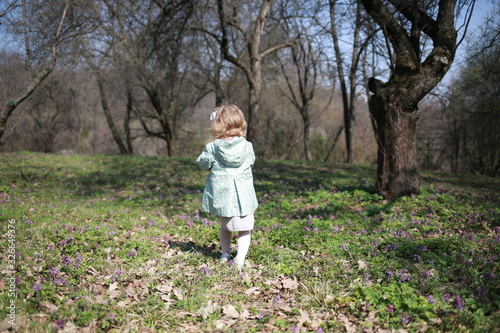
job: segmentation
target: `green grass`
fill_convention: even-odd
[[[478,176],[428,172],[422,174],[422,194],[389,203],[373,192],[374,169],[362,166],[341,164],[334,165],[293,162],[257,161],[254,170],[255,185],[260,204],[248,259],[252,266],[241,271],[219,261],[218,222],[216,217],[200,212],[200,203],[207,172],[199,170],[192,159],[128,156],[86,155],[61,156],[30,153],[16,153],[0,156],[1,271],[5,277],[0,283],[0,302],[7,306],[14,299],[17,328],[20,332],[42,332],[83,328],[100,332],[195,332],[299,332],[374,331],[379,328],[402,329],[412,332],[496,332],[500,318],[500,180]],[[9,244],[15,244],[16,297],[10,295],[9,252]],[[9,320],[9,307],[1,306],[0,317]]]

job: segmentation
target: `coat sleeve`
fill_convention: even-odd
[[[248,157],[250,160],[251,167],[253,167],[253,166],[255,162],[256,157],[254,152],[252,143],[248,142],[249,147],[248,152]]]
[[[202,169],[207,169],[207,170],[211,169],[215,161],[214,155],[210,144],[208,144],[205,148],[204,150],[199,156],[196,161],[197,165]]]

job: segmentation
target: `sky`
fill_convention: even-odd
[[[486,17],[495,14],[500,15],[500,1],[496,0],[497,4],[496,7],[491,0],[476,0],[476,2],[470,24],[468,28],[467,35],[466,39],[460,44],[457,50],[456,56],[449,73],[445,77],[446,81],[451,80],[456,74],[461,65],[463,65],[466,58],[466,53],[467,45],[470,40],[474,40],[474,36],[478,36],[480,33],[480,28],[482,24],[484,24]],[[460,21],[457,21],[457,26],[459,25]]]

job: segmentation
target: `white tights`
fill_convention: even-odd
[[[237,255],[234,260],[236,265],[242,266],[244,265],[245,259],[248,252],[251,240],[251,230],[244,231],[238,231],[237,251]],[[231,240],[232,232],[229,231],[222,228],[220,228],[220,241],[222,253],[224,255],[229,256],[231,252],[230,248],[231,246]]]

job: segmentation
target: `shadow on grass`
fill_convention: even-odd
[[[207,257],[212,258],[218,259],[221,254],[219,247],[216,243],[212,243],[209,245],[203,244],[205,245],[200,245],[195,242],[191,241],[182,242],[174,241],[169,241],[169,247],[174,248],[184,251],[182,252],[192,252],[201,254]]]

